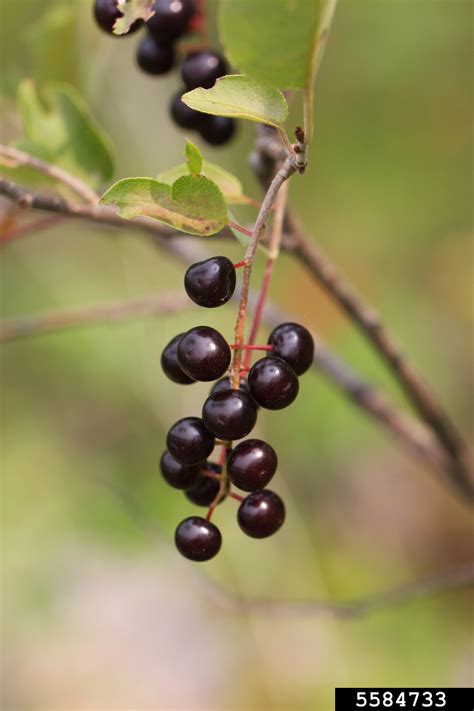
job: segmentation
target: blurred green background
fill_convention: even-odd
[[[157,468],[167,429],[179,417],[199,412],[208,387],[179,388],[163,378],[159,365],[160,351],[172,335],[204,321],[231,337],[236,308],[230,305],[208,315],[192,307],[181,315],[94,327],[10,343],[2,348],[2,613],[5,681],[3,707],[7,710],[142,710],[326,711],[333,708],[333,686],[470,685],[472,681],[472,601],[465,591],[422,600],[355,621],[337,621],[315,615],[266,617],[226,610],[210,594],[204,581],[210,579],[237,593],[275,597],[348,599],[464,561],[472,554],[472,526],[467,510],[439,481],[313,371],[304,377],[298,401],[287,411],[261,413],[257,433],[276,446],[281,463],[272,487],[286,499],[287,523],[277,536],[264,542],[245,538],[236,525],[234,502],[228,501],[214,514],[225,541],[219,557],[197,568],[174,552],[172,538],[176,523],[197,509],[161,481]],[[291,200],[308,230],[371,303],[376,304],[393,333],[439,395],[467,438],[472,430],[472,302],[471,133],[472,111],[472,4],[470,0],[340,0],[317,86],[315,120],[316,138],[307,175],[292,181]],[[168,119],[167,104],[179,78],[150,79],[135,69],[133,55],[139,36],[115,41],[93,25],[90,1],[0,0],[0,79],[3,141],[19,135],[13,97],[20,78],[65,80],[77,86],[110,136],[117,152],[118,176],[153,175],[180,162],[185,138]],[[131,298],[179,287],[184,269],[141,237],[77,222],[65,224],[14,241],[1,251],[3,317]],[[369,347],[294,260],[283,255],[272,286],[272,299],[313,329],[367,379],[386,388],[401,405],[403,397]],[[261,195],[247,165],[254,129],[244,125],[232,147],[218,150],[202,146],[205,156],[241,176],[248,194]],[[238,258],[242,248],[215,240],[209,251]]]

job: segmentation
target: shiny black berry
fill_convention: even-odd
[[[155,0],[153,8],[155,14],[147,21],[147,25],[151,34],[159,40],[170,44],[175,40],[185,34],[188,29],[190,21],[195,11],[195,4],[193,0]]]
[[[299,390],[299,384],[297,376],[291,367],[282,359],[274,356],[270,356],[258,360],[252,367],[248,376],[248,380],[252,397],[258,404],[267,409],[276,410],[284,408],[290,405],[295,399]]]
[[[160,470],[166,482],[173,487],[179,489],[187,489],[195,485],[200,475],[201,467],[196,465],[188,466],[182,464],[172,457],[168,451],[164,451],[160,461]]]
[[[117,35],[113,33],[113,28],[115,21],[123,16],[123,15],[118,8],[118,0],[95,0],[94,5],[94,15],[97,23],[103,31],[115,37],[121,37],[125,35]],[[133,33],[143,24],[141,20],[138,20],[133,23],[126,35]]]
[[[236,282],[236,271],[232,262],[226,256],[217,256],[191,265],[186,272],[184,279],[185,290],[194,303],[207,308],[212,308],[220,306],[228,302],[234,293]]]
[[[245,498],[239,507],[237,517],[240,528],[248,535],[255,538],[265,538],[275,533],[283,524],[285,517],[285,507],[283,502],[279,496],[270,490],[263,490],[251,494]]]
[[[216,146],[223,145],[232,139],[236,129],[235,120],[229,117],[215,116],[208,115],[202,122],[199,129],[201,137],[208,143]]]
[[[258,439],[249,439],[242,442],[235,447],[230,454],[228,460],[228,473],[233,483],[239,488],[245,491],[255,492],[261,490],[269,483],[276,471],[278,463],[277,456],[273,448],[267,443]]]
[[[212,558],[219,552],[222,542],[221,534],[218,528],[212,523],[198,516],[193,516],[183,520],[176,529],[175,536],[175,543],[178,550],[183,556],[193,561],[200,562],[208,560]]]
[[[161,75],[166,73],[173,67],[175,56],[173,46],[158,41],[153,37],[149,35],[144,37],[138,47],[136,58],[138,66],[145,72],[154,75]]]
[[[210,506],[215,499],[219,492],[220,486],[220,482],[216,479],[200,474],[194,485],[184,492],[186,497],[193,503],[199,506]],[[206,469],[218,474],[220,474],[222,470],[220,466],[214,463],[210,462],[203,464],[202,469]],[[219,503],[226,497],[224,496],[220,498]]]
[[[179,462],[186,465],[191,465],[200,463],[206,460],[214,448],[214,437],[208,430],[201,419],[196,417],[188,417],[179,420],[172,426],[167,435],[167,447],[170,454]]]
[[[171,380],[179,384],[191,384],[195,382],[195,380],[186,375],[179,364],[177,356],[177,348],[180,340],[184,334],[177,334],[168,344],[163,351],[161,357],[161,366],[166,376]]]
[[[201,112],[195,110],[187,106],[181,99],[184,90],[179,90],[170,103],[170,113],[175,123],[181,128],[191,130],[198,129],[205,115]]]
[[[241,390],[226,390],[210,395],[204,403],[202,417],[206,427],[218,438],[227,441],[240,439],[248,435],[255,425],[257,417],[257,408],[252,398],[246,393]]]
[[[206,88],[211,88],[217,79],[226,74],[227,70],[227,64],[224,58],[216,52],[208,50],[190,52],[185,58],[182,64],[181,71],[181,75],[184,83],[188,91],[200,87]]]
[[[307,371],[313,362],[314,350],[314,341],[309,331],[301,325],[289,322],[290,323],[284,323],[276,327],[269,336],[268,343],[273,346],[273,354],[281,358],[287,362],[298,376]]]
[[[219,392],[231,390],[231,384],[230,377],[224,377],[216,382],[211,389],[209,394],[211,395]],[[250,395],[250,389],[247,380],[244,378],[240,378],[239,389],[245,392]]]
[[[177,355],[179,364],[184,372],[193,379],[201,381],[212,381],[218,379],[225,373],[229,366],[231,358],[231,352],[228,344],[219,332],[209,326],[199,326],[191,329],[182,336],[177,347]]]

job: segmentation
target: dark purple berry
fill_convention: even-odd
[[[199,326],[191,329],[182,336],[178,344],[177,353],[179,365],[188,376],[198,381],[212,381],[218,379],[225,373],[229,366],[231,358],[231,352],[228,344],[218,331],[208,326]]]
[[[236,128],[235,120],[229,117],[217,116],[208,115],[202,122],[199,128],[201,137],[208,143],[216,146],[223,145],[229,141],[234,135]]]
[[[170,44],[175,40],[184,35],[188,29],[190,21],[194,13],[195,9],[193,0],[155,0],[153,7],[155,13],[146,23],[151,34],[159,40]]]
[[[186,491],[184,493],[187,498],[195,505],[208,507],[215,499],[219,491],[220,485],[218,481],[208,477],[203,476],[198,479],[195,485],[191,487]]]
[[[252,367],[248,376],[248,380],[252,397],[258,404],[267,409],[276,410],[284,408],[290,405],[295,399],[299,390],[299,384],[298,379],[292,368],[282,359],[274,356],[270,356],[258,360]]]
[[[217,438],[227,441],[240,439],[246,436],[254,428],[257,417],[257,408],[252,398],[246,393],[241,390],[234,390],[230,389],[210,395],[204,403],[202,414],[205,425]]]
[[[279,496],[270,490],[264,490],[249,494],[239,506],[237,517],[240,528],[248,535],[255,538],[264,538],[273,534],[280,528],[284,521],[285,517],[285,507],[283,502]]]
[[[175,56],[173,46],[157,41],[153,36],[145,36],[138,47],[136,58],[138,66],[145,72],[154,75],[161,75],[166,73],[173,67]]]
[[[95,0],[94,5],[94,15],[97,23],[103,31],[115,37],[120,37],[128,35],[139,29],[139,28],[143,23],[140,19],[133,23],[126,35],[117,35],[113,33],[113,28],[115,21],[123,16],[122,12],[118,9],[118,0]]]
[[[215,383],[211,389],[209,394],[211,395],[219,392],[231,390],[231,384],[230,377],[227,376],[219,380]],[[250,389],[247,380],[244,378],[240,378],[239,389],[245,392],[250,395]]]
[[[172,457],[168,451],[164,451],[160,461],[160,470],[166,482],[173,487],[179,489],[187,489],[194,486],[200,474],[200,466],[185,466]]]
[[[313,362],[314,350],[314,341],[309,331],[301,325],[289,322],[280,325],[275,328],[269,336],[268,343],[273,346],[273,354],[281,358],[287,362],[298,376],[307,371]]]
[[[174,121],[180,128],[191,130],[198,129],[205,115],[201,112],[195,110],[187,106],[181,99],[181,95],[185,92],[181,89],[173,98],[170,105],[170,113]]]
[[[181,75],[184,83],[188,91],[200,87],[208,89],[212,87],[217,79],[226,74],[227,70],[227,64],[224,58],[216,52],[208,50],[190,52],[185,58],[182,64],[181,71]]]
[[[195,380],[186,375],[179,364],[177,356],[177,348],[180,340],[184,334],[177,334],[168,344],[162,352],[161,361],[161,367],[167,377],[174,382],[181,384],[191,384],[195,382]]]
[[[235,447],[230,454],[228,460],[228,473],[233,483],[239,488],[245,491],[255,492],[264,488],[270,481],[275,473],[278,463],[277,456],[274,450],[270,445],[263,441],[258,439],[249,439],[242,442]]]
[[[193,516],[183,520],[176,529],[175,536],[175,543],[178,550],[183,556],[193,561],[200,562],[208,560],[212,558],[219,552],[222,542],[221,534],[218,528],[212,523],[198,516]]]
[[[196,417],[189,417],[178,420],[170,429],[167,436],[167,447],[171,455],[179,462],[186,465],[192,465],[205,461],[214,449],[214,437],[207,429],[201,419]]]
[[[185,492],[185,496],[193,503],[199,506],[210,506],[216,498],[219,492],[220,487],[220,483],[218,479],[213,478],[200,474],[195,484]],[[202,465],[202,469],[206,469],[218,474],[220,474],[222,469],[219,465],[209,462]],[[219,503],[226,497],[222,496]]]
[[[185,290],[192,301],[201,306],[208,308],[218,307],[228,302],[234,293],[236,282],[236,271],[232,262],[226,256],[217,256],[191,265],[186,272],[184,279]]]

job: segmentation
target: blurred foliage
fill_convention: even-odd
[[[331,709],[334,685],[470,685],[471,609],[466,592],[420,601],[349,624],[315,617],[269,619],[221,610],[202,584],[202,574],[237,592],[263,595],[346,599],[465,560],[472,551],[472,529],[466,510],[441,484],[315,373],[305,375],[298,400],[289,411],[261,415],[257,432],[276,445],[281,463],[274,485],[288,504],[288,523],[274,539],[260,542],[247,539],[237,530],[232,500],[215,512],[226,543],[219,558],[198,570],[177,556],[170,545],[175,524],[195,509],[161,482],[156,468],[167,428],[177,417],[199,413],[207,386],[177,387],[161,376],[159,352],[172,335],[205,320],[231,338],[235,309],[228,305],[209,316],[192,307],[179,316],[86,329],[9,344],[2,349],[3,605],[6,679],[3,706],[9,709],[211,709],[309,711]],[[466,335],[472,322],[471,199],[472,43],[469,0],[452,2],[340,0],[317,85],[314,147],[307,175],[292,179],[291,199],[311,235],[378,309],[419,370],[430,381],[467,437],[472,426],[472,343]],[[87,0],[3,0],[0,27],[0,77],[2,124],[7,141],[20,135],[13,101],[19,80],[68,81],[79,90],[116,145],[119,176],[156,175],[181,161],[185,137],[168,120],[167,105],[179,82],[176,75],[158,81],[138,73],[132,60],[138,37],[110,39],[95,29]],[[52,229],[17,240],[1,251],[3,316],[131,298],[177,287],[184,269],[140,236],[63,221]],[[360,336],[290,257],[282,255],[272,287],[272,298],[308,325],[368,379],[384,387],[402,405],[397,386]],[[247,163],[253,128],[244,125],[230,149],[203,149],[205,157],[241,178],[246,196],[260,197]],[[242,247],[214,240],[211,249],[239,259]],[[291,121],[300,119],[295,105]]]

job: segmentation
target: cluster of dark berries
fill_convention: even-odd
[[[179,127],[189,130],[197,130],[205,141],[212,145],[223,145],[231,139],[235,131],[235,121],[231,118],[208,115],[190,108],[181,99],[182,94],[198,87],[211,88],[217,79],[225,75],[228,69],[225,59],[217,52],[207,49],[188,52],[183,59],[180,70],[184,86],[173,98],[170,105],[170,113],[174,121]],[[193,31],[195,27],[201,20],[195,6],[195,0],[156,0],[153,6],[154,14],[146,23],[146,34],[138,46],[136,57],[137,64],[145,73],[153,75],[162,75],[168,73],[176,64],[176,41]],[[101,29],[114,36],[113,27],[116,20],[122,16],[119,0],[94,0],[94,14],[97,22]],[[131,34],[140,28],[144,23],[138,20],[131,27],[127,34]]]
[[[164,349],[161,359],[162,370],[174,382],[185,385],[200,381],[216,381],[203,405],[201,417],[188,417],[181,419],[170,428],[167,437],[167,449],[161,459],[161,472],[168,484],[184,491],[188,499],[197,505],[209,507],[207,517],[191,516],[180,523],[175,534],[176,547],[186,557],[195,561],[205,561],[215,556],[221,547],[221,531],[209,520],[215,508],[227,495],[240,501],[237,517],[240,528],[251,537],[263,538],[274,534],[284,522],[285,508],[280,496],[266,488],[277,468],[277,456],[270,444],[258,439],[245,439],[233,447],[233,441],[245,438],[256,425],[258,407],[276,410],[289,406],[297,396],[299,388],[298,377],[311,366],[315,344],[307,329],[295,323],[283,323],[273,330],[266,346],[248,346],[243,348],[267,351],[268,355],[260,359],[250,369],[242,369],[239,388],[233,389],[227,372],[231,362],[231,347],[217,330],[209,326],[197,326],[173,338]],[[226,303],[232,297],[236,283],[236,265],[224,256],[217,256],[191,266],[186,272],[184,283],[187,294],[198,305],[212,309]],[[217,444],[224,448],[219,464],[207,461]],[[232,485],[250,494],[244,498],[232,490]]]

